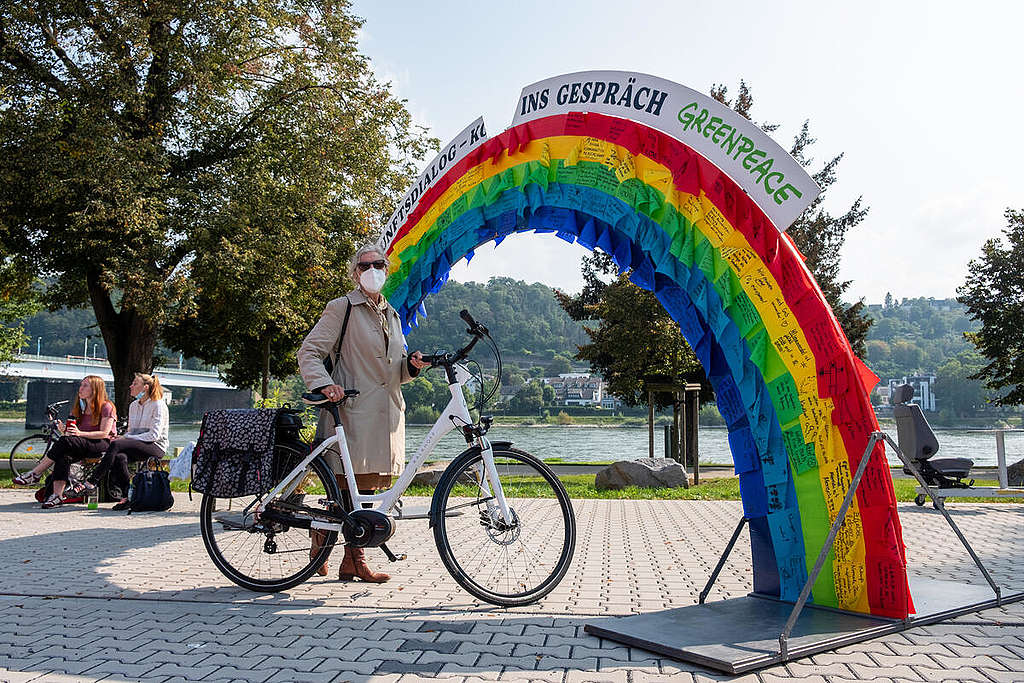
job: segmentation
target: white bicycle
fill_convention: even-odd
[[[472,340],[456,353],[440,353],[422,358],[433,367],[444,368],[452,398],[392,487],[373,495],[359,495],[338,407],[348,400],[356,400],[357,391],[347,390],[343,399],[335,404],[319,393],[305,394],[302,400],[329,412],[335,420],[335,433],[310,452],[278,445],[276,470],[280,472],[265,494],[232,499],[203,495],[200,512],[202,538],[217,568],[236,584],[252,590],[270,592],[286,590],[308,579],[326,560],[341,534],[344,544],[360,547],[381,547],[391,561],[401,560],[385,545],[394,533],[396,520],[428,518],[442,563],[461,586],[478,599],[504,607],[531,604],[551,592],[565,575],[574,552],[576,536],[574,512],[567,491],[548,465],[505,441],[492,441],[485,437],[492,420],[487,415],[474,422],[461,387],[473,376],[462,363],[479,340],[487,339],[498,361],[495,388],[500,385],[501,355],[486,329],[463,310],[460,315],[467,322]],[[427,513],[402,512],[401,499],[416,473],[442,437],[457,427],[469,446],[444,469]],[[355,511],[343,511],[339,487],[322,454],[333,445],[338,449]],[[317,553],[310,538],[314,529],[326,536]],[[487,400],[481,385],[479,407]]]

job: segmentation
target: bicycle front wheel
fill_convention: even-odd
[[[309,464],[298,488],[284,500],[271,501],[264,495],[233,498],[218,498],[204,493],[200,509],[201,534],[208,553],[219,570],[234,583],[253,591],[276,592],[289,589],[308,579],[326,561],[338,538],[337,531],[311,530],[308,523],[320,512],[331,510],[341,499],[334,475],[319,456]],[[277,457],[297,465],[303,456],[297,453],[279,453]],[[270,519],[261,512],[273,503],[285,511]],[[279,477],[268,489],[273,489],[279,481]],[[281,476],[288,474],[290,470],[282,470]],[[293,450],[278,445],[279,450]]]
[[[25,474],[33,469],[45,455],[48,449],[49,441],[45,435],[37,434],[26,437],[18,442],[11,450],[9,456],[9,463],[12,477]]]
[[[451,462],[435,492],[434,537],[442,562],[457,582],[475,597],[495,605],[511,607],[530,604],[542,598],[557,586],[567,571],[575,548],[576,532],[574,512],[566,490],[550,468],[534,456],[515,448],[494,449],[494,460],[499,480],[511,517],[511,523],[502,515],[494,489],[487,478],[481,453],[477,448],[466,452]]]

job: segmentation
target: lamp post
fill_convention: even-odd
[[[37,336],[37,357],[41,357],[41,336]]]

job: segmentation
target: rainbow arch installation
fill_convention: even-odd
[[[717,404],[728,425],[730,445],[751,537],[755,593],[795,601],[823,545],[877,422],[867,396],[877,379],[855,355],[797,248],[784,231],[818,192],[796,162],[751,123],[720,104],[681,85],[633,72],[587,72],[556,77],[524,88],[510,129],[488,139],[478,118],[433,160],[385,226],[380,243],[392,267],[384,291],[409,330],[425,312],[424,299],[444,285],[453,262],[472,258],[475,249],[518,233],[545,234],[607,252],[637,286],[653,291],[695,351],[714,388]],[[905,549],[883,443],[875,446],[853,502],[811,592],[813,604],[892,618],[905,618],[914,611],[907,580]]]

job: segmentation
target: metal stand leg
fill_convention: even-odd
[[[913,462],[903,453],[895,442],[888,435],[880,432],[874,434],[881,434],[885,440],[896,452],[904,464],[912,473],[918,482],[935,504],[935,506],[942,514],[968,552],[995,594],[998,606],[1002,604],[1001,590],[995,582],[969,543],[945,508],[944,502],[938,498],[926,482]]]
[[[876,444],[886,436],[881,432],[873,432],[843,502],[832,525],[814,566],[806,581],[782,632],[779,637],[780,653],[785,661],[788,656],[788,639],[791,634],[792,630],[810,595],[812,587],[817,578],[832,547],[835,539],[849,509],[863,474],[869,461],[871,452]]]
[[[737,541],[740,534],[744,526],[748,521],[744,516],[739,522],[720,558],[707,583],[699,595],[699,604],[703,604],[718,576],[723,568],[728,557]]]

